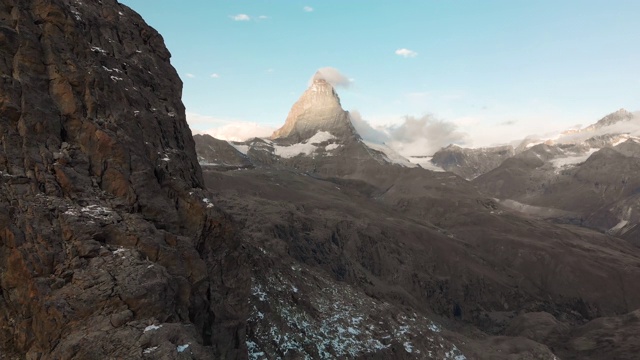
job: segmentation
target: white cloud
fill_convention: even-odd
[[[251,17],[249,15],[245,14],[239,14],[230,16],[229,17],[235,21],[250,21],[251,19]]]
[[[363,119],[357,110],[350,112],[352,123],[363,139],[379,144],[383,143],[405,157],[414,156],[424,156],[431,155],[441,148],[450,144],[465,145],[469,143],[469,135],[462,131],[458,130],[458,126],[454,123],[437,119],[430,115],[428,115],[418,118],[409,116],[405,116],[400,123],[372,126],[369,121]]]
[[[208,134],[218,139],[232,141],[244,141],[251,138],[258,137],[269,137],[275,131],[274,127],[268,125],[239,120],[215,118],[216,117],[187,112],[186,115],[187,121],[194,134]]]
[[[186,77],[191,78],[196,78],[196,76],[194,74],[190,73],[186,73]]]
[[[231,141],[245,141],[252,138],[257,137],[265,138],[271,136],[276,129],[272,127],[261,124],[250,122],[236,122],[214,128],[207,129],[199,132],[210,135],[217,139]]]
[[[269,17],[265,15],[261,15],[257,17],[259,18],[257,19],[264,20],[269,18]]]
[[[220,78],[220,75],[216,73],[213,73],[209,76],[212,78]]]
[[[415,57],[419,54],[417,52],[404,48],[400,48],[402,49],[397,49],[394,54],[407,58],[411,57]]]
[[[363,119],[360,113],[356,110],[349,112],[350,118],[353,125],[356,130],[364,140],[380,144],[387,143],[390,139],[389,135],[383,130],[381,126],[375,127],[368,121]]]
[[[314,10],[313,8],[309,6],[306,6],[302,9],[306,12],[313,12]]]
[[[324,67],[319,69],[309,81],[309,86],[315,79],[323,79],[335,87],[349,88],[353,81],[348,77],[341,73],[338,69],[331,67]]]

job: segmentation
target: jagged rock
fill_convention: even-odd
[[[348,112],[342,109],[338,95],[332,86],[324,79],[316,77],[311,85],[293,106],[290,111],[283,127],[275,131],[271,138],[280,142],[299,143],[312,137],[319,132],[325,131],[336,137],[342,139],[355,136],[356,132],[349,118]]]
[[[90,1],[60,0],[5,0],[0,8],[0,239],[0,358],[61,359],[130,358],[247,358],[244,337],[249,278],[231,220],[211,204],[214,199],[203,187],[203,180],[181,98],[181,82],[169,61],[170,55],[160,35],[130,9],[114,0]],[[147,325],[160,324],[171,332],[157,335],[144,331]],[[163,349],[163,356],[156,357],[151,348]],[[187,344],[189,350],[178,352],[178,347]]]
[[[501,146],[489,148],[472,149],[462,148],[455,145],[451,145],[436,152],[430,161],[435,165],[447,171],[452,172],[468,180],[470,180],[480,175],[488,172],[496,168],[505,160],[515,155],[515,149],[511,146]]]

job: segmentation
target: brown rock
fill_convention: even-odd
[[[139,15],[117,1],[7,0],[0,7],[0,274],[0,358],[56,359],[141,358],[246,358],[243,328],[247,313],[248,275],[235,235],[231,218],[206,206],[202,199],[213,197],[203,189],[203,179],[181,101],[181,82],[172,66],[161,36],[141,19]],[[145,332],[146,324],[160,323],[170,332]],[[190,350],[179,354],[177,347],[187,344]],[[202,226],[216,223],[219,231]]]

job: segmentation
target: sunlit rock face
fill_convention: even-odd
[[[320,131],[326,131],[339,138],[354,136],[356,133],[350,121],[348,113],[342,109],[339,97],[332,85],[322,78],[316,77],[309,88],[305,91],[291,109],[283,127],[274,132],[272,139],[286,142],[297,143],[303,141],[312,137]]]

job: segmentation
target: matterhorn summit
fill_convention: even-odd
[[[339,97],[332,85],[323,78],[320,72],[316,73],[310,86],[292,107],[285,122],[284,126],[274,132],[271,138],[279,141],[295,143],[309,139],[319,132],[328,132],[332,135],[338,138],[345,138],[355,136],[356,132],[351,123],[348,112],[342,109]]]

